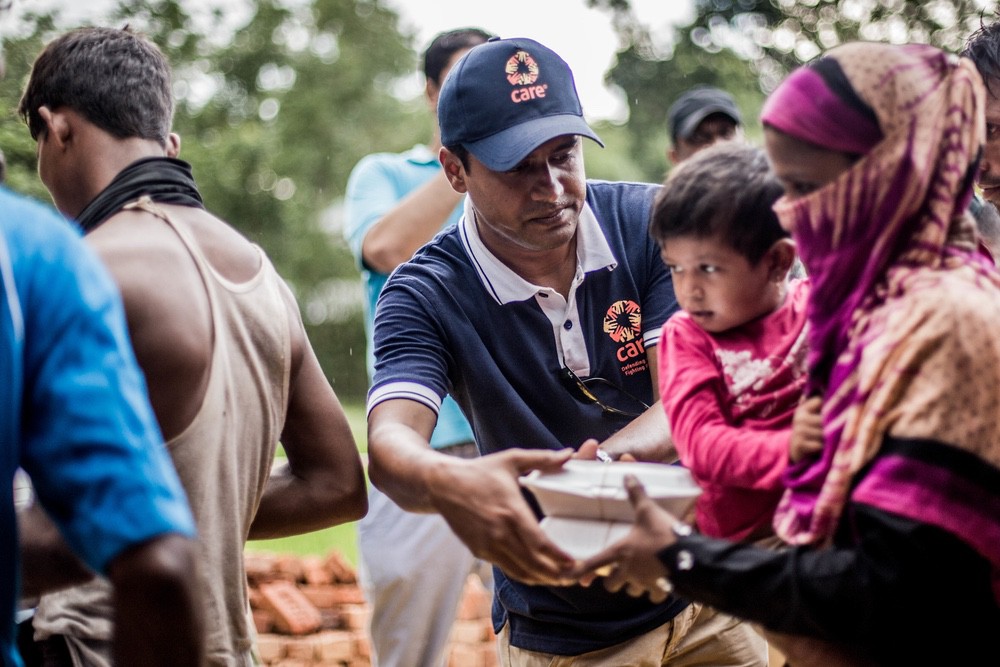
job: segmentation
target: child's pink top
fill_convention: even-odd
[[[703,489],[696,506],[698,529],[706,535],[737,540],[759,539],[770,534],[773,513],[782,493],[781,475],[787,464],[792,418],[801,397],[806,377],[806,309],[809,287],[808,279],[791,281],[784,304],[774,313],[722,334],[710,334],[696,325],[685,311],[675,314],[664,326],[658,351],[660,393],[680,459]]]

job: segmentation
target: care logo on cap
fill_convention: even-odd
[[[537,80],[539,73],[539,68],[533,57],[525,51],[520,50],[507,61],[505,69],[508,80],[512,86],[533,84]]]
[[[505,67],[506,78],[512,86],[521,86],[511,92],[511,100],[516,103],[539,98],[545,98],[547,85],[534,85],[538,79],[540,70],[536,61],[527,51],[519,50],[507,60]]]

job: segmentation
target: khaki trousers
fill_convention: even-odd
[[[696,603],[692,603],[669,622],[647,633],[617,645],[576,656],[560,656],[521,649],[510,645],[508,624],[503,627],[497,639],[501,665],[505,667],[687,667],[711,665],[715,667],[765,667],[769,664],[767,643],[749,624]]]

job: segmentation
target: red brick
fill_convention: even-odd
[[[346,604],[339,607],[339,612],[343,626],[347,629],[354,630],[364,630],[368,626],[371,611],[369,605],[365,604]]]
[[[353,633],[342,631],[326,631],[316,635],[317,651],[314,656],[320,663],[325,665],[335,661],[348,661],[355,657],[356,642]]]
[[[274,628],[275,623],[273,614],[267,610],[256,608],[258,609],[252,609],[252,616],[255,628],[258,634],[268,633],[272,631]]]
[[[300,590],[318,607],[331,608],[347,604],[361,604],[365,602],[364,594],[356,584],[334,584],[322,586],[303,586]]]
[[[304,581],[304,571],[302,561],[297,556],[291,555],[281,555],[276,558],[275,565],[275,569],[280,579],[292,582],[297,582]]]
[[[244,554],[244,566],[247,577],[251,582],[256,582],[267,581],[273,579],[275,574],[275,558],[273,555],[261,553],[248,552]]]
[[[483,585],[478,576],[470,575],[467,580],[459,605],[456,616],[457,620],[471,620],[491,617],[492,594]]]
[[[499,667],[499,659],[495,645],[489,644],[472,645],[452,644],[448,653],[448,667]]]
[[[370,639],[365,632],[355,631],[351,633],[354,637],[355,643],[355,655],[370,661],[371,655]]]
[[[261,608],[262,606],[259,590],[256,585],[248,587],[248,600],[251,608]]]
[[[330,573],[333,581],[341,583],[357,583],[357,577],[355,569],[343,555],[336,551],[331,551],[326,558],[324,562],[324,566]]]
[[[480,646],[479,649],[483,667],[500,667],[500,660],[494,637],[494,640]]]
[[[449,649],[447,667],[483,667],[481,653],[477,647],[460,644],[453,644]]]
[[[346,626],[344,620],[341,615],[337,610],[320,608],[319,611],[321,619],[320,630],[335,630],[342,629]]]
[[[266,664],[271,664],[285,657],[285,651],[284,638],[280,636],[271,634],[260,634],[257,638],[257,651],[262,661]]]
[[[262,607],[273,614],[276,628],[284,633],[299,635],[316,631],[321,625],[322,620],[318,611],[298,589],[294,584],[282,580],[260,585],[260,590],[262,601]]]
[[[310,601],[315,606],[320,609],[333,609],[338,603],[338,596],[333,585],[308,585],[300,586],[300,590]]]
[[[488,623],[483,620],[475,620],[471,621],[457,621],[453,624],[450,636],[450,641],[455,643],[464,644],[477,644],[489,641],[491,632]]]
[[[311,635],[307,636],[290,638],[285,638],[285,649],[287,658],[291,659],[304,661],[310,663],[314,661],[317,650],[315,639],[316,635]]]
[[[317,556],[308,556],[302,558],[302,566],[304,582],[311,585],[325,585],[333,583],[333,578],[331,573],[324,565],[324,560]]]

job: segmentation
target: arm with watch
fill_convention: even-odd
[[[849,503],[839,537],[830,547],[801,546],[775,550],[703,536],[651,500],[636,477],[626,476],[625,486],[636,513],[635,527],[621,540],[579,564],[573,574],[590,586],[600,574],[608,591],[626,590],[631,596],[649,595],[654,601],[665,598],[667,591],[708,605],[742,619],[757,622],[772,631],[848,644],[859,642],[881,632],[890,637],[901,624],[917,623],[931,609],[953,609],[960,603],[971,609],[983,607],[975,601],[957,599],[958,591],[970,590],[969,581],[989,576],[981,556],[943,530],[865,505]],[[933,573],[934,581],[915,588],[914,578],[925,580]],[[978,622],[963,613],[964,622]]]

